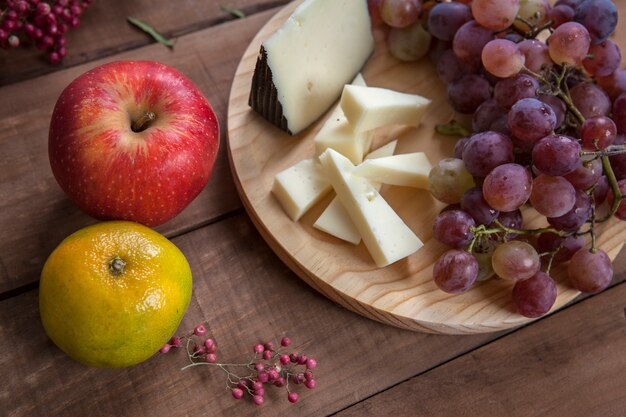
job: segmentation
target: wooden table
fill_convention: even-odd
[[[248,17],[239,20],[220,10],[221,1],[96,1],[83,17],[82,26],[69,34],[69,57],[58,68],[44,63],[37,50],[0,51],[0,357],[0,372],[5,382],[0,389],[0,416],[86,416],[287,415],[337,415],[570,416],[626,416],[626,264],[624,255],[618,258],[613,286],[600,294],[578,299],[565,308],[530,325],[504,333],[467,336],[442,336],[411,332],[376,323],[337,306],[306,285],[275,256],[252,225],[235,190],[226,155],[226,117],[228,96],[235,68],[252,37],[286,0],[229,0],[228,5],[242,9]],[[183,352],[153,358],[129,369],[89,369],[69,359],[47,339],[39,320],[37,282],[42,265],[53,248],[67,235],[95,221],[79,211],[65,196],[51,175],[47,155],[47,129],[53,106],[62,89],[75,77],[98,64],[121,59],[151,59],[172,65],[197,83],[216,109],[222,129],[222,144],[213,177],[203,193],[177,218],[158,228],[186,253],[194,274],[194,295],[180,330],[188,330],[203,321],[220,344],[221,359],[244,360],[254,343],[288,334],[296,342],[310,342],[306,350],[319,361],[316,390],[300,390],[301,399],[295,406],[287,402],[283,391],[270,392],[262,408],[233,400],[225,387],[223,375],[214,369],[179,371],[185,360]],[[157,44],[125,23],[126,16],[141,18],[177,40],[173,51]],[[622,14],[626,13],[626,4],[619,3]]]

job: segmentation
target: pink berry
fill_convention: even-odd
[[[248,385],[246,380],[240,380],[237,384],[237,388],[243,391],[243,390],[247,389],[247,387]]]
[[[37,11],[39,15],[45,15],[51,12],[51,7],[49,4],[45,3],[39,3],[37,6]]]
[[[264,400],[263,396],[258,395],[254,395],[253,397],[253,401],[255,405],[259,405],[259,406],[263,404]]]
[[[274,381],[274,386],[278,387],[282,387],[285,386],[286,382],[285,378],[284,377],[280,377]]]
[[[305,365],[307,363],[308,357],[305,355],[303,354],[298,357],[298,364],[303,365]]]
[[[315,379],[312,379],[305,381],[304,384],[308,389],[314,389],[316,386],[316,381]]]
[[[232,394],[233,398],[237,399],[241,399],[243,396],[243,390],[239,388],[235,388],[232,390]]]
[[[180,337],[177,337],[175,336],[171,338],[169,343],[174,347],[179,348],[182,346],[182,341]]]
[[[20,45],[20,41],[18,37],[15,35],[10,35],[8,39],[8,43],[11,48],[15,48],[19,46]]]
[[[293,353],[289,355],[290,361],[293,363],[297,363],[298,361],[298,357],[296,353]]]
[[[266,372],[263,371],[258,373],[258,377],[257,377],[260,382],[264,383],[268,382],[269,378],[269,376],[267,372]]]
[[[313,373],[309,370],[307,369],[304,373],[305,380],[308,381],[312,379],[313,379]]]
[[[308,358],[306,362],[306,367],[309,369],[314,369],[317,365],[316,359]]]
[[[305,378],[303,374],[293,374],[291,378],[292,382],[293,382],[296,384],[300,384],[304,382],[305,380]]]
[[[169,352],[171,347],[169,344],[165,344],[159,351],[160,353],[164,354]]]
[[[194,348],[194,354],[197,356],[204,355],[206,352],[205,348],[202,346],[196,345]]]
[[[207,350],[207,352],[211,353],[215,353],[217,347],[213,339],[209,338],[205,340],[204,344]]]
[[[276,380],[279,376],[278,372],[274,369],[272,369],[267,372],[268,374],[268,378],[271,382],[272,381]]]
[[[261,388],[257,390],[254,390],[254,395],[264,396],[265,392],[264,388]]]
[[[259,354],[263,352],[264,350],[264,346],[261,344],[256,344],[253,348],[253,350],[255,354]]]
[[[289,394],[288,392],[288,401],[292,403],[296,403],[298,400],[298,394],[294,392],[290,392]]]
[[[252,389],[255,390],[255,391],[260,389],[263,388],[263,383],[259,380],[257,381],[255,381],[252,386]]]
[[[266,342],[264,345],[265,350],[267,350],[272,351],[274,347],[272,342]]]
[[[206,357],[206,361],[209,363],[215,363],[217,360],[217,355],[213,353],[208,353]]]
[[[288,355],[284,354],[282,355],[281,355],[279,359],[281,364],[286,365],[290,362],[290,359]]]
[[[271,359],[272,355],[272,352],[269,350],[265,350],[263,353],[263,359],[267,360]]]
[[[254,365],[255,370],[258,372],[260,372],[264,370],[265,368],[264,364],[259,362]]]
[[[200,337],[204,336],[205,335],[207,331],[205,326],[201,324],[198,324],[194,329],[194,334]]]
[[[280,342],[281,346],[286,347],[288,347],[291,343],[291,342],[290,338],[286,337],[283,337]]]

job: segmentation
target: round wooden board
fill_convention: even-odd
[[[436,333],[457,334],[493,332],[525,324],[532,320],[515,313],[511,301],[511,284],[497,279],[481,283],[465,294],[452,296],[441,291],[432,282],[432,268],[435,261],[447,248],[432,238],[431,225],[442,205],[434,200],[428,192],[400,187],[383,187],[382,195],[424,243],[424,247],[409,257],[385,268],[377,269],[363,243],[357,246],[339,240],[313,228],[312,225],[333,196],[329,196],[311,210],[298,222],[291,221],[270,192],[276,174],[300,161],[314,156],[313,138],[327,116],[294,138],[269,124],[247,105],[251,81],[260,46],[286,19],[301,1],[295,1],[281,9],[257,34],[244,54],[235,75],[229,102],[228,119],[228,150],[236,185],[248,213],[261,234],[279,257],[298,275],[314,288],[336,302],[371,319],[403,328]],[[367,84],[422,95],[434,100],[419,129],[404,129],[377,135],[374,148],[398,137],[399,143],[395,154],[424,151],[432,163],[452,155],[455,139],[435,134],[433,125],[446,122],[455,116],[446,101],[446,86],[439,80],[431,63],[427,58],[417,63],[401,63],[388,55],[383,33],[375,33],[376,49],[362,71]],[[598,243],[613,260],[623,245],[626,222],[610,222],[600,232]],[[553,275],[558,282],[558,296],[553,312],[575,298],[580,293],[568,286],[563,267],[553,269]],[[533,209],[524,209],[526,227],[542,227],[544,221]]]

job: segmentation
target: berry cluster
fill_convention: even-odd
[[[46,52],[49,63],[58,64],[67,54],[65,33],[71,28],[79,27],[80,17],[86,8],[91,4],[92,0],[55,0],[51,1],[33,0],[8,0],[0,2],[0,47],[6,49],[19,47],[20,45],[27,46],[34,43],[37,48]]]
[[[549,274],[552,263],[567,262],[570,284],[581,292],[599,292],[610,284],[614,272],[608,255],[596,246],[596,225],[615,217],[626,221],[626,145],[626,70],[620,69],[621,55],[619,47],[609,39],[617,26],[617,8],[611,0],[557,0],[553,7],[547,0],[481,0],[448,2],[409,0],[369,0],[373,20],[391,26],[388,39],[391,53],[397,57],[391,38],[392,32],[418,25],[427,34],[411,41],[428,44],[431,58],[442,81],[448,84],[448,101],[456,112],[472,115],[472,131],[456,143],[454,158],[441,160],[430,173],[429,184],[432,195],[448,205],[434,221],[433,237],[454,248],[443,254],[434,266],[434,280],[438,287],[449,293],[464,293],[478,281],[496,276],[513,283],[513,301],[519,313],[528,317],[538,317],[549,311],[557,297],[556,284]],[[521,207],[528,204],[546,218],[547,227],[525,230]],[[426,54],[422,46],[412,48],[421,52],[417,59]]]
[[[174,337],[160,349],[160,353],[167,353],[173,348],[179,348],[185,345],[190,363],[182,369],[198,366],[215,366],[222,370],[227,376],[227,387],[233,398],[238,400],[244,398],[247,394],[255,405],[263,405],[266,387],[272,386],[286,389],[288,402],[295,403],[299,400],[299,394],[292,390],[293,385],[303,385],[309,389],[314,389],[317,384],[312,371],[317,367],[317,361],[302,353],[293,352],[289,353],[284,350],[291,345],[291,340],[287,337],[283,337],[280,342],[280,347],[275,348],[272,342],[261,343],[255,344],[252,348],[254,355],[247,363],[233,364],[219,363],[217,355],[217,345],[213,338],[205,338],[207,331],[204,325],[200,324],[195,327],[192,334],[181,337]]]

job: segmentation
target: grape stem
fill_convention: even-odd
[[[626,145],[611,145],[602,150],[594,151],[584,151],[584,150],[580,152],[581,157],[588,156],[601,157],[608,156],[608,157],[612,156],[626,153]]]
[[[602,164],[604,172],[609,182],[614,197],[612,203],[611,208],[608,214],[602,218],[598,220],[592,219],[592,226],[595,222],[599,223],[604,222],[610,219],[617,211],[624,197],[621,192],[615,174],[613,170],[608,156],[605,155],[601,157]],[[593,233],[592,236],[593,239]]]
[[[533,235],[545,233],[553,233],[562,237],[567,237],[576,233],[574,232],[561,231],[552,227],[548,227],[533,229],[520,229],[507,227],[497,220],[494,221],[497,227],[488,227],[484,225],[473,226],[469,229],[474,235],[474,237],[466,250],[471,253],[476,242],[485,235],[498,234],[504,234],[504,241],[506,241],[506,236],[510,234],[525,235]]]
[[[534,25],[529,21],[521,16],[517,16],[516,20],[523,23],[528,26],[529,30],[525,31],[517,28],[513,25],[512,27],[514,31],[528,39],[535,39],[538,34],[545,30],[550,28],[554,22],[553,20],[549,20],[544,24],[540,26]],[[538,20],[542,16],[538,13],[534,15]]]

